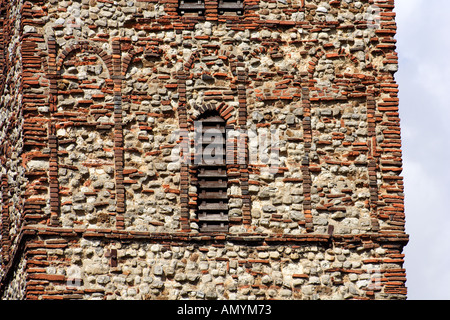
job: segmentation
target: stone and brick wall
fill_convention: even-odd
[[[2,5],[2,52],[1,59],[2,72],[1,87],[2,95],[0,99],[0,138],[1,144],[0,148],[1,176],[1,219],[2,227],[1,234],[2,260],[6,261],[10,260],[10,248],[16,245],[19,235],[24,211],[26,207],[24,195],[27,187],[26,178],[26,173],[23,167],[22,155],[26,147],[24,138],[27,134],[26,128],[27,124],[23,116],[23,104],[26,100],[20,78],[25,77],[25,66],[23,62],[20,23],[22,15],[18,1],[10,1]],[[6,15],[10,18],[5,20]]]
[[[1,192],[1,295],[5,298],[49,299],[180,299],[242,299],[246,298],[281,299],[405,299],[407,289],[402,250],[408,241],[405,226],[398,90],[394,76],[398,64],[395,43],[396,26],[393,0],[332,0],[244,1],[242,14],[218,11],[218,2],[206,0],[204,13],[179,13],[177,0],[30,0],[0,1],[2,62],[0,130]],[[227,131],[245,133],[242,140],[230,138],[233,145],[227,165],[229,231],[224,233],[200,233],[196,211],[198,203],[197,172],[193,151],[195,147],[195,124],[204,112],[215,110],[226,122]],[[280,140],[273,151],[278,161],[276,167],[257,156],[261,136],[273,134]]]

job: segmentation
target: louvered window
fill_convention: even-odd
[[[205,4],[204,0],[179,0],[179,13],[183,15],[187,13],[195,13],[199,15],[203,15],[205,10]]]
[[[227,183],[226,152],[226,142],[225,121],[218,114],[212,113],[204,115],[197,124],[198,130],[196,133],[197,142],[196,159],[198,167],[198,219],[201,232],[224,232],[228,231],[228,206]]]
[[[191,14],[204,15],[205,11],[205,0],[179,0],[179,4],[178,8],[180,15]],[[218,0],[218,5],[217,9],[219,14],[224,14],[235,13],[239,15],[243,15],[243,0]]]
[[[230,12],[234,12],[240,15],[243,13],[243,0],[219,0],[218,7],[219,14],[229,13]]]

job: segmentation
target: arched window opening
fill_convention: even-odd
[[[197,189],[198,195],[198,200],[197,217],[199,222],[200,232],[228,232],[228,197],[227,192],[228,184],[226,160],[226,139],[225,120],[215,112],[207,112],[195,123],[196,145],[196,155],[195,159],[198,169],[197,177],[198,185]]]

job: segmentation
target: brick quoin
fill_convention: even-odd
[[[105,300],[256,299],[267,300],[354,299],[361,300],[406,299],[407,292],[403,250],[410,237],[406,234],[398,89],[394,76],[398,68],[394,0],[330,1],[297,0],[277,1],[267,0],[222,1],[124,0],[28,1],[0,0],[0,251],[0,297],[6,300]],[[226,141],[222,143],[225,162],[220,168],[196,163],[198,146],[196,126],[197,121],[219,121]],[[218,216],[226,223],[216,227]]]

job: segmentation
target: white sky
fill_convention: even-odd
[[[412,300],[421,299],[446,300],[450,299],[450,217],[447,203],[450,199],[450,142],[450,110],[449,106],[450,80],[450,65],[448,61],[450,54],[450,22],[447,15],[450,10],[450,0],[395,0],[398,31],[396,38],[399,57],[399,72],[395,75],[400,88],[400,112],[402,132],[405,187],[406,221],[406,231],[410,236],[410,241],[404,252],[407,276],[408,298]]]

